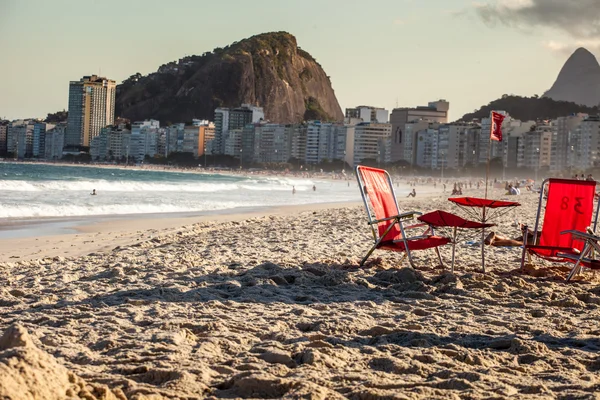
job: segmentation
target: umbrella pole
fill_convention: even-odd
[[[483,271],[484,274],[485,272],[485,227],[482,228],[481,247],[481,259]],[[486,208],[484,205],[483,210],[482,219],[482,223],[485,224],[486,222]]]
[[[455,254],[455,250],[457,233],[457,227],[455,226],[453,230],[453,240],[452,255],[451,272],[454,273]]]

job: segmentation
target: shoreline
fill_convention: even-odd
[[[47,217],[40,219],[17,219],[10,221],[1,221],[4,226],[0,228],[0,263],[7,262],[26,261],[51,257],[80,257],[91,253],[106,252],[120,246],[128,246],[157,236],[168,235],[195,224],[240,221],[261,217],[293,215],[306,211],[317,211],[355,207],[361,207],[361,217],[366,221],[363,202],[359,201],[315,203],[295,205],[252,207],[200,212],[144,214],[121,214],[68,217]],[[439,189],[420,192],[419,199],[435,199],[448,195]],[[404,202],[412,202],[410,198],[399,197],[398,201],[402,211]]]
[[[150,214],[134,214],[103,216],[94,216],[85,220],[86,216],[61,218],[51,217],[44,222],[36,221],[13,225],[24,233],[15,237],[3,237],[2,233],[12,231],[0,229],[0,263],[6,262],[27,261],[51,257],[80,257],[88,254],[109,251],[116,247],[130,245],[159,236],[171,234],[195,224],[206,223],[226,222],[271,216],[292,215],[300,212],[362,206],[362,202],[336,202],[268,207],[259,207],[213,211],[205,213],[172,213]],[[45,231],[40,225],[54,225]]]

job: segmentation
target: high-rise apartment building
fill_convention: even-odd
[[[312,121],[308,123],[306,133],[306,148],[305,159],[307,164],[317,164],[323,161],[343,160],[347,160],[348,144],[353,142],[352,134],[354,133],[355,127],[345,125],[329,123],[323,123],[319,121]]]
[[[360,119],[364,122],[388,123],[389,119],[389,111],[383,108],[368,106],[360,106],[353,108],[346,108],[345,112],[345,116],[347,120]]]
[[[8,121],[4,121],[0,120],[0,157],[5,156],[7,152],[7,139],[8,125]]]
[[[215,135],[212,147],[213,154],[229,154],[235,147],[237,150],[236,154],[230,154],[238,157],[239,150],[238,141],[234,138],[228,140],[229,131],[236,131],[235,136],[241,138],[241,131],[247,124],[259,122],[264,119],[264,112],[262,108],[243,103],[241,107],[231,109],[227,108],[217,108],[215,111]]]
[[[72,149],[76,148],[80,146],[89,147],[93,138],[97,136],[102,128],[114,124],[116,86],[116,82],[103,77],[93,76],[85,76],[78,81],[71,81],[69,87],[69,109],[67,131],[65,141],[65,146]]]
[[[579,136],[578,145],[572,151],[578,155],[574,164],[579,169],[584,170],[600,166],[600,117],[596,116],[589,116],[579,124]]]
[[[575,132],[584,119],[588,117],[586,114],[579,113],[568,116],[559,117],[556,121],[556,130],[553,134],[552,143],[552,154],[550,170],[554,172],[565,170],[574,164],[569,163],[569,159],[574,157],[575,147],[570,145],[571,139],[575,134]]]
[[[353,164],[357,165],[366,160],[375,160],[380,164],[390,162],[391,154],[391,144],[392,124],[366,123],[356,124],[354,132],[354,155]]]
[[[44,157],[48,160],[57,160],[62,157],[62,153],[64,146],[64,141],[66,130],[66,123],[61,123],[53,128],[46,131],[45,140],[45,146]]]
[[[444,124],[448,122],[449,102],[442,100],[431,102],[426,106],[419,106],[415,108],[395,108],[390,115],[389,122],[392,126],[391,162],[404,159],[404,132],[406,123],[416,120],[424,120]]]
[[[20,158],[31,157],[33,152],[33,134],[35,121],[29,120],[15,120],[8,125],[7,134],[7,153],[13,154],[13,157]]]

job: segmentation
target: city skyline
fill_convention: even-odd
[[[0,4],[0,44],[7,55],[0,64],[0,73],[11,78],[0,81],[0,115],[9,119],[43,117],[48,113],[68,108],[68,82],[79,76],[98,74],[120,82],[136,72],[147,74],[155,71],[161,65],[187,55],[200,54],[259,33],[284,30],[296,36],[300,46],[313,55],[331,77],[342,110],[363,103],[388,109],[417,106],[435,98],[445,98],[452,103],[449,120],[453,120],[507,93],[528,96],[542,93],[549,89],[570,52],[583,45],[595,54],[600,46],[594,35],[598,32],[598,0],[587,0],[551,9],[541,0],[486,1],[475,4],[467,0],[445,1],[382,0],[370,14],[365,14],[361,4],[335,0],[280,3],[274,0],[257,1],[251,5],[231,0],[229,7],[180,0],[166,9],[157,2],[107,0],[100,11],[95,5],[66,0],[52,2],[3,0]],[[19,30],[19,24],[26,19],[47,21],[43,24],[30,24],[28,30]]]

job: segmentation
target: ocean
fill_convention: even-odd
[[[31,220],[60,217],[108,216],[134,214],[195,213],[200,214],[230,210],[306,204],[319,203],[361,201],[355,178],[344,180],[312,179],[297,177],[253,175],[249,176],[201,173],[192,173],[130,168],[122,169],[101,167],[14,163],[0,163],[0,224],[16,220]],[[95,188],[97,195],[89,195]],[[291,194],[294,186],[297,193]]]

